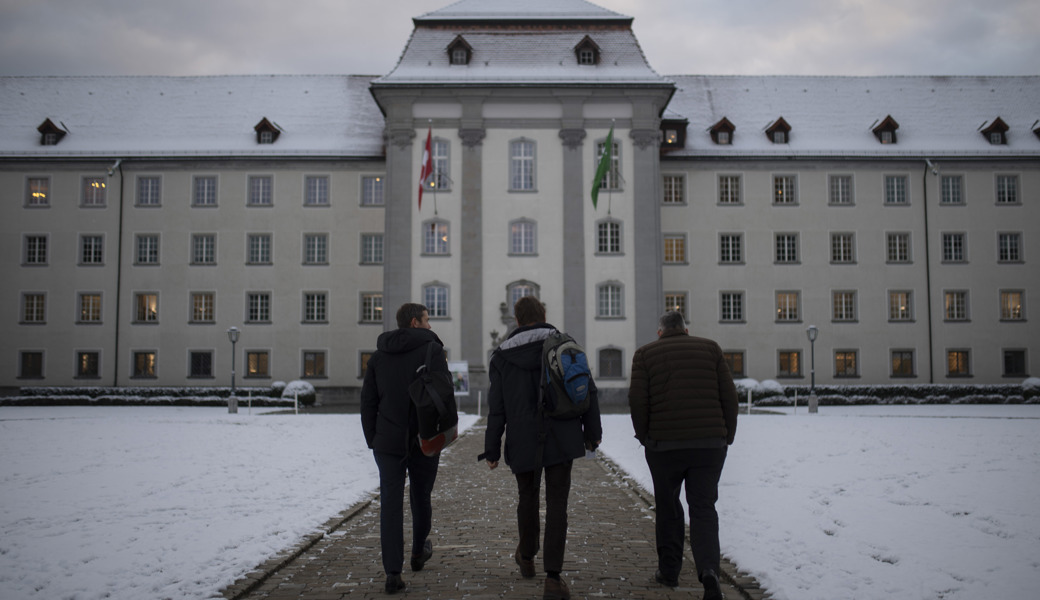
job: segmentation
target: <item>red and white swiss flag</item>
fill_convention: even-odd
[[[432,174],[433,167],[432,162],[431,142],[432,136],[432,129],[430,127],[424,149],[419,177],[418,202],[418,207],[420,211],[424,187]]]

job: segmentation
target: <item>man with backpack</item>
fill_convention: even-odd
[[[602,429],[595,385],[588,371],[584,352],[570,339],[545,322],[545,308],[537,298],[529,295],[517,301],[513,309],[518,326],[493,353],[489,368],[489,411],[484,453],[478,458],[486,460],[491,469],[495,469],[501,457],[501,440],[505,433],[505,460],[516,478],[519,496],[517,510],[519,541],[514,557],[524,579],[536,576],[534,558],[539,549],[539,493],[542,475],[545,471],[546,507],[543,565],[547,575],[542,598],[548,600],[570,599],[569,587],[561,578],[567,530],[567,509],[573,460],[596,448],[602,439]],[[573,371],[569,382],[559,381],[563,370]],[[542,356],[548,352],[554,362],[551,371]],[[566,369],[555,363],[566,363],[572,368]]]
[[[413,540],[410,566],[413,571],[419,571],[434,553],[428,536],[432,528],[432,508],[431,495],[439,465],[439,453],[431,457],[424,455],[419,446],[419,428],[417,416],[409,392],[409,384],[418,377],[418,368],[426,365],[428,346],[434,344],[430,362],[431,370],[448,374],[448,369],[442,342],[431,329],[427,307],[419,304],[408,303],[401,306],[396,315],[398,329],[386,332],[377,337],[377,350],[369,360],[361,393],[361,422],[368,447],[372,449],[379,472],[380,482],[380,529],[382,561],[386,575],[385,591],[390,594],[405,589],[406,585],[401,576],[404,559],[403,498],[406,474],[410,483],[410,504],[413,523]]]
[[[657,583],[676,588],[682,564],[685,528],[680,492],[684,485],[689,508],[691,546],[698,578],[705,588],[703,600],[722,600],[718,576],[721,561],[718,516],[715,506],[718,496],[718,485],[729,445],[733,443],[737,424],[738,401],[735,386],[720,346],[710,339],[689,336],[682,313],[668,311],[659,320],[658,339],[643,346],[633,354],[629,400],[635,436],[643,446],[653,482],[656,507],[656,541],[658,556]]]

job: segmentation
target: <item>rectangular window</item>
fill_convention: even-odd
[[[362,184],[362,195],[361,206],[384,206],[384,178],[381,176],[364,176],[361,178]]]
[[[731,376],[735,379],[746,377],[745,364],[745,353],[741,351],[724,351],[723,356],[727,363],[730,370]]]
[[[94,379],[99,378],[99,353],[95,351],[85,351],[81,352],[77,352],[76,363],[76,373],[75,377],[79,379]]]
[[[915,372],[914,369],[914,352],[911,350],[893,350],[891,353],[891,377],[913,377]]]
[[[48,239],[46,235],[27,235],[25,238],[25,257],[24,264],[29,265],[46,265],[48,261],[47,257]]]
[[[37,351],[26,351],[20,353],[19,379],[43,379],[43,365],[44,359],[43,352]]]
[[[996,200],[998,204],[1016,204],[1019,202],[1018,189],[1018,175],[997,175],[996,180]]]
[[[247,296],[247,322],[254,323],[269,323],[271,320],[271,293],[263,292],[261,293],[249,293]]]
[[[687,297],[686,293],[678,292],[667,292],[665,295],[665,311],[675,311],[680,313],[684,319],[687,319]]]
[[[382,264],[384,260],[384,234],[362,234],[361,239],[361,264]]]
[[[604,318],[618,318],[623,317],[623,290],[621,286],[616,284],[607,284],[599,286],[597,293],[597,317]]]
[[[272,243],[271,234],[249,234],[247,238],[248,251],[247,264],[256,265],[269,265],[272,261]]]
[[[829,203],[832,205],[849,205],[853,204],[852,186],[852,175],[831,175],[829,178]]]
[[[192,264],[197,265],[216,265],[216,234],[192,234]]]
[[[744,296],[743,292],[722,292],[720,298],[720,321],[725,322],[744,322]]]
[[[306,176],[304,180],[305,182],[305,187],[304,206],[325,206],[329,205],[329,176]]]
[[[107,186],[105,178],[101,177],[84,177],[83,181],[82,200],[81,204],[85,207],[103,207],[106,203],[106,194]]]
[[[533,191],[535,187],[535,142],[527,140],[518,140],[510,143],[510,153],[511,157],[510,170],[510,191]]]
[[[436,138],[432,141],[431,148],[431,158],[433,171],[428,188],[435,191],[446,191],[451,189],[450,164],[450,145],[448,141],[440,138]]]
[[[964,321],[968,320],[968,306],[967,302],[968,294],[966,291],[947,291],[944,295],[944,318],[948,321]]]
[[[211,323],[215,322],[215,294],[211,292],[193,292],[191,295],[191,323]]]
[[[597,224],[597,253],[602,254],[621,254],[621,223],[617,221],[604,221]]]
[[[326,354],[322,351],[304,351],[303,356],[303,371],[302,376],[306,378],[320,378],[326,376]]]
[[[620,379],[624,377],[623,371],[622,350],[615,348],[604,348],[599,351],[599,371],[596,377],[608,379]]]
[[[965,377],[970,376],[970,350],[947,350],[947,375],[951,377]]]
[[[533,221],[517,221],[510,224],[510,242],[509,253],[513,255],[531,255],[536,254],[537,250],[536,245],[536,225]]]
[[[942,233],[942,260],[945,262],[965,262],[965,240],[966,234],[962,233]]]
[[[1003,350],[1003,375],[1007,377],[1024,377],[1029,376],[1026,367],[1026,350]]]
[[[941,176],[940,204],[946,205],[954,205],[963,204],[964,201],[962,192],[963,184],[963,177],[959,175],[945,175]]]
[[[663,190],[664,196],[662,201],[666,204],[681,204],[685,202],[684,185],[684,179],[682,175],[663,175]]]
[[[252,377],[263,378],[268,377],[270,372],[269,361],[269,353],[266,351],[248,351],[246,354],[246,377]]]
[[[835,378],[841,378],[858,377],[858,368],[857,351],[853,350],[839,350],[835,352]]]
[[[743,262],[742,241],[743,234],[720,234],[720,263],[728,263],[730,264]]]
[[[133,352],[133,363],[132,378],[156,378],[157,374],[157,357],[155,351],[146,351],[142,352]]]
[[[328,265],[328,234],[306,234],[304,237],[304,264],[311,265]]]
[[[157,176],[140,176],[137,180],[137,195],[136,202],[137,206],[161,206],[161,178]]]
[[[998,233],[998,262],[1021,262],[1021,233]]]
[[[620,163],[620,144],[614,139],[611,150],[610,165],[601,183],[601,191],[606,190],[621,190]],[[591,171],[595,173],[605,151],[606,141],[598,142],[596,146],[596,161]]]
[[[195,176],[193,184],[193,206],[201,207],[204,206],[217,206],[217,178],[214,176]]]
[[[742,202],[741,195],[741,175],[720,175],[718,179],[719,199],[719,204],[739,204]]]
[[[907,192],[907,176],[903,175],[890,175],[884,177],[885,199],[885,204],[894,205],[905,205],[908,203]]]
[[[27,293],[22,296],[23,311],[22,309],[22,323],[31,324],[42,324],[46,323],[46,298],[45,294],[39,293]]]
[[[100,293],[83,293],[79,295],[79,323],[101,323],[102,319],[102,309],[101,302],[102,298]]]
[[[47,177],[32,177],[27,179],[26,200],[25,205],[28,207],[45,207],[49,206],[49,189],[50,179]]]
[[[189,378],[213,378],[213,353],[210,351],[191,351],[189,356],[190,366]]]
[[[663,254],[665,264],[686,264],[686,238],[685,234],[665,234],[663,238],[664,247]]]
[[[835,264],[850,264],[855,262],[854,243],[854,234],[850,233],[831,233],[831,262]]]
[[[430,318],[449,318],[448,293],[448,287],[441,285],[430,285],[423,288],[424,305],[428,308]]]
[[[83,235],[81,238],[81,250],[80,261],[82,265],[98,265],[103,264],[103,236],[99,235]]]
[[[383,297],[381,293],[363,293],[361,296],[361,301],[360,305],[361,309],[360,321],[363,323],[381,323],[383,320]]]
[[[832,320],[838,322],[850,322],[856,320],[856,292],[852,291],[835,291],[832,296]]]
[[[889,306],[888,315],[889,321],[911,321],[913,318],[912,303],[912,292],[908,290],[889,291]]]
[[[797,234],[776,234],[775,239],[775,248],[776,252],[775,259],[775,263],[784,263],[789,264],[798,262],[798,255]]]
[[[248,176],[248,193],[247,204],[250,206],[273,206],[273,176]]]
[[[776,308],[777,316],[776,320],[779,322],[794,322],[799,321],[799,292],[776,292]]]
[[[907,263],[911,262],[910,245],[910,233],[889,233],[887,236],[887,261],[890,263]]]
[[[135,303],[136,307],[135,318],[136,323],[158,323],[158,294],[152,293],[137,293],[135,296]]]
[[[423,224],[423,254],[446,255],[449,253],[448,223],[441,221],[432,221]]]
[[[781,350],[778,354],[778,377],[800,377],[802,373],[801,370],[801,351],[795,350]]]
[[[1021,290],[1002,290],[1000,293],[1000,319],[1003,321],[1017,321],[1024,320],[1024,292]]]
[[[155,234],[140,234],[136,236],[136,265],[155,265],[159,264],[159,236]]]
[[[307,323],[323,323],[327,322],[327,293],[323,292],[309,292],[304,294],[304,311],[303,320]]]
[[[773,200],[774,204],[796,204],[797,200],[795,180],[795,176],[791,175],[778,175],[773,177]]]

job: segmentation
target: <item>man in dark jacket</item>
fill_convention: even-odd
[[[401,577],[403,561],[403,495],[406,472],[410,483],[410,505],[413,522],[411,569],[419,572],[432,555],[432,543],[427,539],[432,527],[431,495],[439,464],[439,455],[427,458],[418,447],[418,423],[415,409],[409,395],[408,386],[417,377],[417,369],[425,364],[427,345],[435,343],[431,370],[448,372],[442,341],[431,329],[427,307],[410,303],[401,306],[396,315],[398,329],[385,332],[378,337],[377,350],[368,361],[361,396],[361,421],[367,445],[373,450],[380,476],[381,536],[382,561],[387,576],[385,592],[394,593],[407,587]]]
[[[679,495],[684,482],[689,507],[691,547],[699,579],[705,587],[704,600],[722,599],[718,578],[721,557],[716,503],[718,495],[718,485],[729,445],[733,443],[737,423],[738,399],[728,365],[718,344],[712,340],[689,336],[683,315],[671,310],[660,318],[657,340],[638,349],[633,356],[629,400],[635,436],[644,447],[653,482],[656,505],[656,535],[659,565],[655,578],[660,584],[676,587],[681,569],[685,530],[683,511]]]
[[[514,312],[519,327],[496,349],[490,362],[489,414],[485,440],[485,453],[481,455],[492,469],[496,468],[501,457],[501,438],[505,434],[505,460],[516,477],[519,495],[517,510],[519,543],[514,557],[524,578],[535,577],[534,555],[539,551],[539,494],[542,470],[545,472],[546,508],[544,567],[547,575],[542,599],[570,599],[569,589],[561,577],[567,530],[567,508],[571,479],[572,461],[598,446],[603,436],[595,384],[590,380],[591,408],[582,416],[566,420],[559,420],[542,415],[538,406],[541,377],[543,341],[556,329],[545,322],[545,308],[537,298],[528,295],[516,302]]]

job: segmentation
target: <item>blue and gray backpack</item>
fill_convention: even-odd
[[[542,349],[543,381],[542,389],[543,393],[542,406],[545,415],[558,419],[570,419],[578,417],[586,413],[590,406],[590,392],[591,375],[586,354],[582,347],[568,334],[555,330],[544,340]]]

